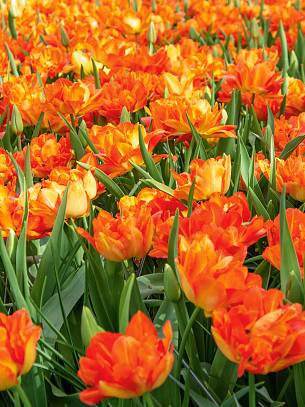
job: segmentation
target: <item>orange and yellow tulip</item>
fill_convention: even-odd
[[[209,198],[214,193],[220,193],[225,194],[229,189],[231,177],[231,160],[230,156],[225,155],[221,158],[211,158],[207,160],[195,159],[190,164],[190,173],[183,173],[179,174],[174,171],[172,173],[177,183],[177,187],[174,192],[174,196],[179,199],[187,200],[193,183],[195,181],[195,185],[193,197],[196,200],[203,200]]]
[[[4,314],[0,313],[0,389],[1,392],[17,385],[19,376],[23,375],[29,372],[36,358],[36,347],[41,334],[41,328],[33,324],[27,311],[25,310],[19,310],[8,316]]]
[[[118,262],[132,258],[132,257],[141,258],[145,256],[151,247],[154,231],[154,225],[150,208],[134,197],[125,196],[120,199],[118,206],[120,212],[115,218],[108,212],[102,209],[93,221],[93,236],[91,236],[81,228],[78,228],[78,232],[87,239],[97,250],[101,254],[107,259]]]
[[[231,361],[238,364],[238,375],[241,376],[245,370],[255,374],[266,374],[270,372],[276,372],[289,366],[305,360],[305,313],[299,303],[283,305],[284,294],[280,290],[274,289],[265,290],[258,287],[253,287],[246,290],[238,302],[229,309],[220,308],[214,311],[212,331],[215,342],[223,354]]]
[[[89,388],[80,393],[81,401],[87,404],[95,404],[104,399],[112,397],[126,399],[138,397],[162,385],[171,371],[174,362],[173,349],[171,344],[172,336],[171,324],[168,320],[163,327],[163,339],[159,338],[155,327],[148,317],[139,310],[129,322],[125,334],[106,332],[96,334],[91,340],[85,356],[80,359],[80,367],[78,375]]]

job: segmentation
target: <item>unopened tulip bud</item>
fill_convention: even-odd
[[[179,284],[177,280],[177,278],[173,270],[169,264],[166,264],[164,268],[164,288],[167,299],[172,302],[178,302],[180,298],[181,294],[181,292]]]
[[[151,23],[150,23],[147,36],[149,43],[154,44],[156,43],[157,39],[157,34],[155,28],[154,22],[152,20]]]
[[[69,37],[65,29],[61,24],[60,26],[61,42],[64,47],[68,47],[69,45]]]
[[[22,134],[24,126],[23,127],[23,122],[22,117],[19,110],[16,105],[13,105],[12,115],[11,120],[11,127],[14,134]]]
[[[6,249],[8,254],[11,259],[13,259],[15,255],[17,246],[17,239],[15,231],[11,229],[9,229],[9,233],[6,242]]]
[[[88,346],[91,340],[91,338],[99,332],[104,332],[104,329],[98,325],[91,311],[88,307],[84,306],[82,311],[81,320],[81,335],[83,343],[86,347]]]

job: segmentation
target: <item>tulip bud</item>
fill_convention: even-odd
[[[298,71],[299,65],[298,59],[296,55],[294,50],[291,51],[290,59],[289,74],[290,76],[294,76],[297,71]]]
[[[155,13],[157,8],[156,0],[152,0],[152,6],[151,4],[152,10],[152,12]]]
[[[254,39],[258,39],[260,34],[259,29],[258,23],[257,23],[256,19],[252,19],[251,22],[251,34]]]
[[[83,343],[87,348],[92,338],[92,337],[99,332],[104,332],[104,329],[98,325],[91,311],[88,307],[84,306],[82,311],[81,322],[81,335]]]
[[[197,41],[199,35],[194,27],[191,26],[189,32],[189,36],[193,41]]]
[[[69,37],[66,31],[62,25],[60,25],[61,42],[64,47],[68,47],[69,45]]]
[[[177,278],[173,270],[169,264],[166,264],[164,268],[164,289],[167,299],[172,302],[178,302],[180,298],[181,294],[181,292],[179,284],[177,280]]]
[[[294,270],[290,271],[288,280],[286,286],[286,297],[290,302],[295,303],[293,302],[303,303],[304,299],[304,295],[303,293],[302,286],[296,275],[294,271],[292,271]]]
[[[157,38],[157,34],[155,28],[154,22],[152,21],[151,21],[149,26],[147,36],[149,43],[154,44],[156,43]]]
[[[123,106],[120,117],[120,123],[127,123],[125,122],[131,123],[131,120],[130,113],[127,109],[126,106]]]
[[[13,107],[11,119],[11,127],[14,134],[22,134],[23,130],[23,122],[22,117],[19,110],[15,104],[14,103]]]
[[[10,257],[11,261],[15,256],[17,245],[17,238],[14,230],[10,229],[9,228],[9,233],[6,242],[6,248],[8,255]]]

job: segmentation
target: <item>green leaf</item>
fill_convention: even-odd
[[[264,205],[257,196],[253,189],[250,187],[248,187],[248,190],[252,201],[257,215],[262,216],[265,220],[269,220],[270,218],[270,216]]]
[[[286,190],[285,185],[281,196],[280,215],[280,255],[281,259],[280,272],[281,289],[290,301],[303,303],[304,299],[304,293],[302,287],[300,269],[297,256],[294,247],[287,222],[286,213]]]
[[[94,174],[97,179],[103,183],[109,192],[119,199],[125,195],[124,193],[118,185],[106,174],[101,170],[96,168],[95,167]],[[86,169],[89,170],[93,167],[92,166],[88,164],[77,161],[77,164]]]
[[[209,385],[213,390],[217,394],[221,400],[224,400],[234,387],[237,379],[237,365],[228,360],[222,353],[218,348],[213,360],[210,372]]]
[[[10,286],[11,291],[12,293],[18,309],[24,308],[28,309],[28,307],[24,297],[20,289],[14,268],[12,264],[6,249],[1,231],[0,232],[0,251],[1,257],[4,267],[5,272],[7,276]]]
[[[171,229],[168,244],[168,263],[175,272],[178,280],[180,284],[180,276],[178,270],[177,271],[176,261],[178,254],[178,242],[179,220],[179,211],[177,208],[175,215],[173,223]]]
[[[7,43],[5,43],[5,47],[8,57],[12,72],[14,76],[19,77],[19,74],[17,69],[15,60],[13,55]]]
[[[134,273],[132,273],[128,279],[122,291],[119,308],[119,331],[123,333],[125,332],[129,321],[131,296],[136,278]]]
[[[40,114],[37,122],[33,132],[32,134],[32,138],[38,137],[41,126],[44,116],[44,112],[41,112]]]
[[[297,402],[298,407],[303,407],[305,404],[305,389],[304,385],[305,379],[305,363],[303,362],[297,364],[293,366],[294,379],[295,387],[295,391]]]
[[[85,272],[84,267],[82,267],[70,278],[66,281],[61,288],[62,303],[66,316],[68,316],[79,299],[80,299],[84,292],[85,284]],[[63,314],[59,312],[60,306],[59,297],[58,293],[56,293],[46,301],[42,308],[42,312],[46,319],[54,326],[56,330],[60,330],[64,322]],[[43,328],[44,336],[47,340],[51,340],[56,339],[56,334],[54,330],[45,322],[43,322]]]
[[[174,196],[174,190],[168,186],[153,179],[147,179],[143,180],[143,183],[153,188],[155,188],[171,196]]]
[[[66,189],[63,196],[56,218],[51,235],[48,242],[42,257],[37,274],[37,276],[32,289],[32,297],[36,304],[39,306],[44,303],[52,296],[56,286],[56,281],[54,269],[54,262],[59,266],[60,259],[59,255],[61,251],[61,245],[64,223],[68,189]],[[57,253],[59,257],[55,257],[53,253]]]
[[[85,150],[75,129],[64,116],[62,113],[58,112],[57,113],[61,118],[69,129],[70,131],[70,138],[71,144],[76,156],[76,159],[79,160],[85,155]]]
[[[153,160],[152,157],[148,151],[146,147],[142,133],[142,130],[140,125],[138,128],[139,142],[141,153],[148,172],[151,176],[154,179],[158,182],[162,183],[163,181],[162,177]]]
[[[286,160],[294,151],[304,140],[305,139],[305,135],[301,135],[303,136],[299,136],[288,142],[281,153],[279,157],[281,159]]]

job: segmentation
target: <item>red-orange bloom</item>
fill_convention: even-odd
[[[240,377],[246,370],[254,374],[265,374],[278,371],[301,361],[305,360],[305,314],[300,304],[283,305],[284,294],[276,289],[265,290],[258,287],[254,287],[244,292],[240,297],[240,302],[226,310],[221,308],[214,311],[212,331],[215,341],[223,354],[230,360],[239,365],[238,372]]]
[[[252,65],[245,62],[240,59],[236,65],[230,65],[228,69],[228,73],[224,75],[221,90],[219,94],[219,100],[223,102],[229,102],[232,96],[232,91],[236,89],[240,90],[243,103],[249,106],[253,104],[258,118],[263,121],[267,116],[267,106],[269,106],[273,113],[278,113],[283,97],[281,94],[281,85],[283,81],[281,74],[275,71],[274,64],[267,61]]]
[[[234,256],[235,260],[244,261],[247,253],[247,248],[266,234],[266,231],[263,218],[256,216],[251,219],[251,214],[246,197],[243,193],[237,193],[230,197],[226,197],[219,194],[213,194],[210,199],[194,206],[191,217],[186,217],[186,212],[184,207],[178,207],[172,197],[172,212],[167,211],[159,212],[158,219],[154,214],[154,218],[156,225],[156,231],[154,236],[153,247],[149,254],[154,257],[165,258],[168,256],[168,240],[173,220],[174,208],[178,208],[180,212],[178,240],[182,237],[186,239],[190,242],[200,233],[204,230],[209,236],[213,236],[215,227],[217,227],[217,233],[221,238],[223,247],[225,247],[228,255]]]
[[[221,158],[211,158],[207,160],[195,159],[190,164],[190,173],[183,173],[179,174],[174,171],[171,172],[177,183],[177,187],[174,192],[174,196],[179,199],[188,200],[189,194],[194,181],[195,185],[193,197],[196,200],[203,200],[209,198],[214,193],[220,193],[225,194],[229,189],[231,177],[231,157],[225,155]]]
[[[304,264],[305,242],[305,214],[298,209],[294,208],[288,208],[286,211],[286,215],[289,231],[291,235],[293,243],[299,263],[302,276],[304,275]],[[281,265],[280,244],[280,217],[279,215],[272,221],[267,221],[266,224],[268,243],[268,247],[264,250],[263,255],[264,259],[271,263],[275,267],[279,270]]]
[[[129,112],[135,112],[146,105],[148,97],[148,91],[140,80],[135,79],[134,76],[126,73],[127,74],[114,76],[112,81],[103,85],[101,89],[102,96],[100,100],[99,109],[99,113],[110,121],[118,124],[123,107],[125,106]]]
[[[148,317],[139,310],[129,322],[125,334],[106,332],[96,334],[91,340],[85,356],[80,359],[80,367],[78,375],[90,388],[80,392],[81,401],[87,404],[95,404],[104,399],[114,397],[124,399],[134,398],[152,390],[163,384],[171,370],[174,362],[173,349],[171,344],[172,336],[171,323],[167,320],[163,327],[164,338],[160,339],[154,326]]]
[[[33,325],[28,313],[26,310],[19,310],[9,316],[0,313],[0,391],[6,390],[18,384],[18,377],[29,372],[36,358],[36,348],[41,332],[41,327]]]
[[[78,232],[90,241],[91,244],[106,258],[113,261],[122,261],[133,257],[140,258],[144,257],[151,247],[154,230],[154,225],[150,208],[134,197],[125,196],[120,199],[118,206],[120,212],[115,218],[108,212],[102,209],[93,221],[93,236],[91,236],[81,228],[78,228]]]

